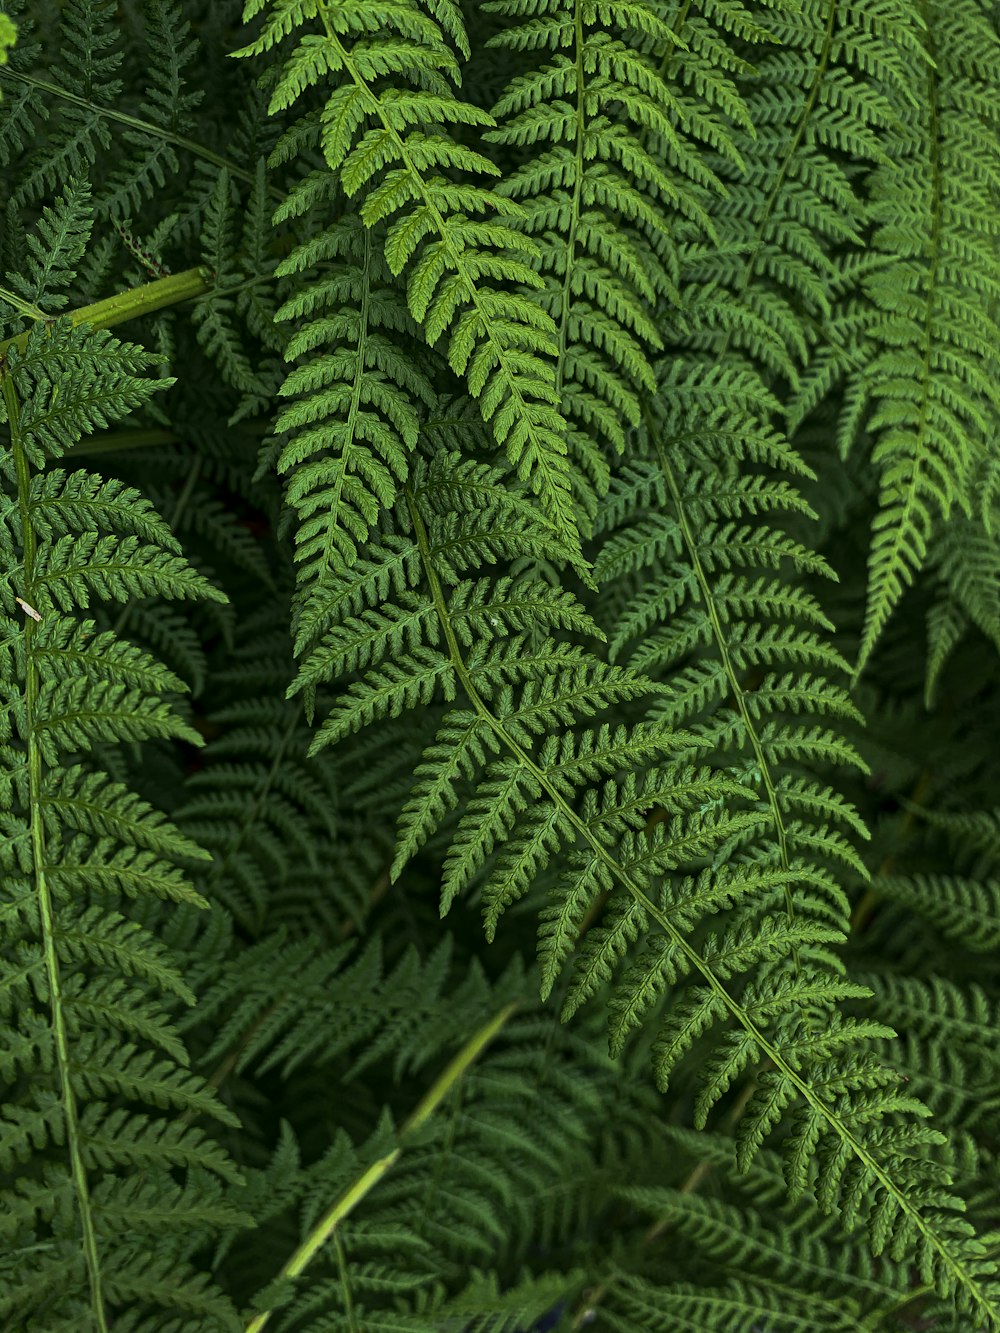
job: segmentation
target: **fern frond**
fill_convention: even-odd
[[[81,177],[68,183],[57,208],[44,208],[37,226],[28,236],[25,272],[12,274],[11,283],[22,298],[35,307],[43,300],[48,308],[46,313],[62,310],[69,299],[62,289],[70,284],[90,239],[92,227],[92,214],[89,189]]]
[[[407,303],[431,346],[447,334],[448,361],[456,374],[462,375],[518,475],[529,483],[556,531],[576,548],[578,523],[554,366],[558,343],[553,319],[510,285],[541,282],[529,264],[534,248],[509,222],[521,211],[485,183],[498,173],[487,157],[450,136],[454,126],[490,127],[493,118],[451,92],[459,67],[436,22],[413,0],[386,3],[373,10],[331,11],[323,0],[300,12],[274,6],[260,36],[238,54],[257,56],[294,35],[299,38],[271,94],[271,113],[287,110],[310,89],[333,77],[338,81],[326,98],[321,127],[323,157],[348,197],[363,196],[357,212],[366,229],[385,224],[384,256],[394,277],[408,270]],[[306,19],[317,19],[320,31],[297,34]],[[266,7],[252,3],[245,8],[248,22]],[[279,154],[299,151],[295,137]]]
[[[116,138],[117,153],[124,158],[106,184],[99,202],[99,212],[110,217],[134,217],[146,200],[163,190],[181,169],[175,140],[193,127],[193,114],[204,95],[186,86],[188,72],[197,55],[198,43],[176,0],[145,0],[145,95],[130,117],[131,121]]]
[[[992,952],[1000,940],[1000,885],[995,881],[983,881],[952,876],[918,874],[911,877],[882,876],[875,883],[875,891],[889,900],[903,905],[922,916],[946,937],[958,940],[974,951]]]
[[[672,1128],[668,1137],[682,1161],[692,1161],[716,1178],[726,1197],[706,1197],[679,1187],[627,1186],[619,1192],[670,1239],[683,1257],[701,1270],[699,1282],[664,1282],[634,1276],[612,1286],[611,1303],[624,1328],[651,1329],[654,1311],[662,1309],[681,1330],[710,1328],[743,1330],[764,1318],[768,1327],[790,1331],[811,1327],[843,1333],[858,1333],[898,1300],[909,1279],[904,1265],[884,1257],[874,1262],[856,1236],[846,1236],[835,1219],[822,1217],[809,1203],[790,1204],[784,1200],[780,1158],[764,1151],[748,1176],[737,1174],[732,1141],[715,1134],[692,1135]]]
[[[147,929],[112,910],[121,897],[203,903],[184,871],[203,852],[164,818],[93,765],[104,744],[161,735],[200,740],[163,697],[181,683],[144,653],[73,617],[95,597],[120,601],[155,587],[163,596],[221,596],[177,554],[177,543],[155,511],[131,488],[80,472],[35,471],[90,428],[148,399],[159,385],[136,374],[152,358],[110,336],[62,325],[30,333],[23,357],[12,348],[2,371],[6,439],[0,453],[0,474],[16,502],[0,523],[1,596],[9,627],[0,655],[4,699],[17,702],[0,724],[7,828],[15,833],[0,854],[8,905],[4,920],[5,946],[27,962],[24,980],[5,996],[7,1045],[15,1052],[30,1032],[37,1059],[20,1080],[6,1067],[8,1150],[18,1162],[32,1152],[45,1158],[45,1188],[31,1174],[6,1194],[13,1207],[9,1240],[14,1254],[43,1236],[50,1255],[21,1285],[3,1290],[4,1319],[13,1325],[78,1323],[103,1332],[113,1311],[158,1311],[178,1327],[229,1328],[233,1308],[206,1280],[179,1260],[173,1279],[136,1268],[136,1238],[170,1228],[238,1226],[243,1214],[217,1201],[211,1177],[233,1171],[201,1135],[170,1129],[162,1110],[232,1119],[209,1089],[185,1070],[187,1058],[156,992],[193,999],[173,960]],[[151,1175],[150,1137],[175,1144]],[[153,1113],[122,1117],[119,1098]],[[188,1184],[180,1187],[170,1174],[185,1158]],[[128,1169],[142,1159],[144,1183]],[[87,670],[67,670],[70,655]]]
[[[66,181],[86,177],[98,154],[109,150],[111,143],[110,126],[103,112],[113,106],[122,93],[121,68],[122,56],[113,5],[106,0],[70,0],[60,11],[58,36],[64,85],[70,97],[57,103],[53,116],[38,93],[26,95],[22,111],[37,126],[42,120],[55,119],[41,145],[34,141],[27,165],[19,174],[14,199],[17,206],[29,206],[54,193]],[[29,137],[24,121],[15,132],[19,148]]]
[[[435,682],[465,697],[428,753],[403,825],[408,845],[417,845],[455,803],[451,740],[468,736],[457,772],[472,787],[445,859],[444,908],[479,877],[488,935],[504,912],[533,888],[556,853],[567,864],[565,917],[546,916],[542,944],[547,978],[557,977],[586,915],[607,896],[603,919],[585,934],[565,1006],[568,1014],[610,982],[618,1045],[632,1028],[653,1020],[664,989],[678,987],[672,1010],[659,1024],[655,1055],[661,1087],[694,1044],[714,1034],[715,1057],[705,1065],[698,1115],[703,1122],[737,1075],[768,1061],[739,1129],[739,1160],[745,1168],[778,1122],[788,1120],[787,1179],[793,1194],[814,1193],[821,1207],[866,1222],[876,1251],[917,1247],[925,1271],[958,1299],[991,1310],[986,1267],[944,1181],[922,1165],[921,1154],[940,1137],[921,1123],[927,1108],[896,1089],[896,1079],[870,1052],[871,1041],[892,1033],[882,1024],[842,1017],[836,1007],[861,992],[841,977],[834,950],[846,933],[846,899],[826,865],[829,857],[852,856],[847,841],[823,825],[812,828],[810,788],[791,782],[786,791],[805,801],[805,819],[773,784],[768,800],[753,799],[750,762],[718,775],[677,761],[671,750],[691,752],[693,736],[663,725],[642,782],[630,776],[590,787],[586,756],[605,744],[596,735],[585,741],[580,765],[565,727],[588,726],[614,701],[648,696],[650,686],[634,673],[616,673],[582,653],[571,671],[535,677],[504,642],[464,649],[449,608],[458,574],[437,560],[435,515],[419,499],[423,469],[414,474],[409,519],[437,623],[429,646],[414,647],[365,673],[334,706],[334,735],[429,701]],[[767,773],[778,774],[785,760],[779,737],[753,729]],[[691,931],[735,904],[735,920],[715,933]],[[801,737],[807,755],[827,759],[820,733]],[[704,728],[704,748],[711,753],[724,735],[720,724]],[[646,735],[636,737],[637,752],[651,749]],[[332,734],[328,721],[317,739],[322,744]]]
[[[280,412],[275,429],[290,436],[277,461],[278,471],[288,476],[286,496],[298,515],[297,546],[299,595],[296,621],[300,652],[314,645],[327,602],[337,596],[339,568],[353,562],[382,512],[393,507],[398,487],[405,481],[418,430],[418,408],[427,409],[434,397],[428,380],[400,345],[412,326],[405,306],[389,284],[370,235],[355,218],[334,224],[296,250],[278,269],[283,276],[302,274],[318,263],[337,267],[320,281],[291,297],[278,312],[279,319],[302,321],[286,348],[287,359],[306,358],[287,377],[280,393],[295,400]],[[307,181],[312,207],[326,198],[327,177]],[[299,212],[301,202],[293,195],[287,212]]]
[[[885,314],[873,333],[876,354],[867,375],[874,410],[866,427],[877,439],[871,457],[880,475],[879,507],[873,526],[868,599],[858,669],[866,663],[893,609],[925,563],[932,538],[957,507],[969,515],[973,504],[972,482],[1000,410],[996,299],[1000,286],[1000,262],[989,238],[1000,159],[992,71],[1000,54],[996,29],[977,3],[926,5],[927,48],[914,71],[925,91],[919,116],[908,110],[898,150],[873,176],[871,211],[878,226],[874,245],[894,257],[891,265],[874,271],[868,283],[872,299]]]
[[[267,401],[234,323],[237,302],[229,290],[244,281],[264,284],[264,275],[255,271],[252,276],[240,272],[235,254],[236,224],[232,182],[227,172],[221,171],[206,208],[203,238],[203,261],[213,276],[213,290],[197,305],[194,317],[200,344],[219,367],[227,382],[245,396],[240,415],[261,409]]]
[[[1000,651],[1000,602],[997,595],[998,579],[996,544],[992,530],[990,503],[985,500],[985,510],[970,517],[955,514],[930,547],[930,561],[939,577],[934,603],[927,614],[928,656],[924,698],[929,702],[933,699],[947,661],[966,632],[974,626]],[[989,481],[983,490],[988,494]]]
[[[530,147],[533,155],[504,180],[501,191],[525,210],[519,226],[537,242],[533,263],[544,284],[533,298],[552,317],[558,336],[557,389],[577,469],[590,480],[586,507],[591,518],[607,482],[607,447],[622,452],[626,428],[640,423],[639,396],[656,388],[648,353],[663,346],[653,315],[658,298],[677,295],[670,275],[673,267],[663,208],[664,201],[707,220],[695,198],[684,195],[669,169],[647,151],[642,135],[653,128],[678,148],[672,124],[684,113],[652,61],[629,43],[633,32],[662,45],[673,45],[673,32],[651,4],[638,1],[614,9],[614,28],[606,26],[610,14],[578,0],[546,6],[541,15],[532,0],[500,0],[485,7],[502,15],[506,23],[492,42],[511,50],[543,53],[548,62],[517,74],[493,111],[501,127],[486,134],[488,141],[508,147]]]

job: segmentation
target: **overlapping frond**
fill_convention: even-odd
[[[514,1280],[500,1281],[497,1270],[523,1258],[554,1193],[574,1192],[570,1164],[601,1121],[614,1076],[607,1063],[579,1061],[580,1050],[536,1011],[513,1016],[439,1107],[429,1074],[454,1047],[466,1013],[474,1024],[522,990],[524,979],[516,969],[490,986],[475,967],[467,976],[454,976],[447,950],[439,949],[423,968],[411,956],[394,984],[388,975],[374,994],[366,1024],[345,1035],[345,1044],[362,1051],[367,1036],[410,1088],[427,1089],[412,1116],[400,1122],[386,1113],[351,1136],[342,1132],[305,1171],[288,1133],[280,1146],[284,1170],[253,1172],[246,1191],[272,1215],[296,1205],[304,1233],[326,1221],[332,1243],[316,1255],[309,1282],[278,1281],[263,1289],[260,1300],[274,1300],[278,1327],[291,1333],[322,1323],[333,1329],[409,1330],[416,1333],[480,1323],[514,1332],[520,1319],[538,1319],[581,1287],[582,1272],[570,1266],[537,1277],[516,1268]],[[427,975],[429,994],[420,993],[421,1038],[415,1058],[412,1038],[418,1024],[404,1013],[421,972]],[[257,1249],[254,1254],[263,1271],[275,1271],[274,1252]],[[339,1086],[345,1098],[360,1075],[356,1062]],[[562,1233],[556,1222],[549,1243]]]
[[[318,129],[324,159],[366,229],[384,226],[383,255],[394,277],[407,273],[407,304],[431,346],[445,337],[449,364],[465,381],[517,473],[531,485],[555,530],[575,544],[578,524],[555,370],[558,341],[553,319],[515,287],[540,283],[530,263],[534,247],[510,222],[521,211],[491,186],[498,172],[488,157],[456,136],[460,127],[491,127],[493,118],[452,91],[459,73],[455,56],[436,20],[414,0],[392,0],[372,6],[331,7],[321,0],[294,10],[253,0],[245,8],[246,21],[266,15],[262,34],[238,54],[259,55],[291,37],[295,42],[271,95],[271,112],[285,112],[318,85],[326,98]],[[279,159],[296,154],[316,120],[308,116],[291,128],[277,151]],[[332,188],[319,172],[304,183],[305,195]]]
[[[864,283],[878,314],[871,329],[864,389],[872,408],[865,427],[875,441],[871,457],[880,478],[879,506],[873,525],[868,598],[859,667],[868,659],[893,609],[926,562],[932,539],[956,508],[970,515],[979,507],[974,481],[990,451],[998,417],[997,308],[1000,274],[996,243],[995,201],[1000,172],[995,73],[1000,51],[995,26],[982,6],[972,1],[956,5],[932,3],[914,7],[918,23],[926,26],[926,50],[911,60],[911,82],[920,90],[916,107],[910,87],[896,114],[906,129],[890,159],[876,169],[870,187],[878,265]]]
[[[651,684],[634,670],[615,667],[560,637],[528,641],[491,608],[490,594],[509,595],[506,580],[492,578],[478,600],[487,617],[474,637],[461,627],[470,596],[461,574],[470,556],[481,566],[496,559],[496,518],[510,508],[496,474],[440,457],[413,473],[405,541],[418,552],[393,594],[373,569],[331,636],[339,651],[322,659],[359,674],[340,694],[317,736],[317,746],[442,698],[451,703],[405,808],[395,872],[462,801],[443,867],[442,908],[475,889],[491,938],[501,917],[559,866],[549,905],[542,908],[539,950],[545,994],[578,953],[563,1006],[568,1015],[610,984],[612,1049],[620,1051],[636,1028],[654,1024],[654,1063],[663,1088],[696,1045],[704,1071],[695,1114],[702,1124],[736,1079],[767,1062],[740,1125],[738,1155],[745,1168],[778,1122],[787,1122],[785,1173],[793,1195],[813,1194],[824,1211],[843,1210],[850,1224],[864,1220],[876,1251],[916,1248],[924,1271],[957,1299],[988,1312],[992,1298],[979,1284],[988,1270],[943,1178],[924,1164],[923,1154],[940,1136],[922,1123],[926,1110],[870,1052],[871,1041],[892,1035],[884,1024],[839,1013],[841,1002],[869,993],[845,979],[833,952],[846,933],[846,900],[830,870],[839,860],[858,870],[857,852],[835,826],[857,827],[857,817],[834,792],[796,769],[798,759],[825,764],[852,760],[850,749],[820,726],[772,728],[763,705],[718,720],[681,730],[669,701],[658,724],[611,730],[600,723],[605,710],[651,694]],[[851,711],[842,692],[781,675],[767,710]],[[799,621],[802,601],[788,598],[789,629],[767,643],[821,669],[837,666],[836,654]],[[737,750],[752,736],[760,753],[722,767],[710,762],[720,745]],[[450,470],[464,501],[458,527],[434,511],[443,499],[453,516]],[[522,518],[517,533],[507,516],[510,555],[533,535]],[[729,681],[717,698],[706,689],[705,703],[726,703]],[[756,533],[747,528],[743,543],[754,552]]]
[[[0,914],[0,1325],[28,1333],[464,1333],[562,1326],[631,1330],[1000,1333],[997,1249],[999,826],[994,655],[1000,636],[996,548],[997,44],[994,0],[472,0],[253,0],[240,5],[8,0],[18,39],[0,70],[4,222],[0,234]]]
[[[114,140],[120,159],[103,192],[99,210],[111,216],[132,217],[153,194],[164,189],[182,168],[176,140],[193,128],[193,114],[205,95],[189,86],[190,67],[199,47],[178,0],[145,0],[146,66],[144,96],[131,112],[132,124],[127,124]]]
[[[824,1],[767,19],[766,29],[780,44],[762,55],[747,104],[756,137],[740,143],[754,184],[718,211],[717,226],[733,242],[722,253],[706,250],[697,268],[701,293],[718,276],[722,286],[694,307],[699,326],[707,320],[792,385],[789,414],[795,426],[826,397],[833,397],[838,449],[846,458],[860,436],[868,439],[881,486],[871,551],[869,597],[859,662],[863,666],[902,592],[926,561],[930,543],[955,504],[968,506],[971,478],[996,408],[987,348],[996,346],[988,293],[996,287],[996,256],[989,257],[989,198],[997,179],[987,55],[966,60],[968,33],[981,31],[983,53],[997,40],[975,3],[957,11],[896,4],[846,5]],[[960,628],[944,607],[932,623],[932,678]],[[750,221],[756,230],[748,252],[738,241]],[[903,124],[908,133],[887,153],[884,146]],[[859,178],[856,165],[872,164],[867,182]],[[874,226],[873,246],[858,250]],[[753,212],[748,197],[759,190]]]
[[[184,1242],[163,1251],[152,1272],[139,1240],[173,1229],[241,1226],[243,1215],[223,1199],[221,1183],[237,1177],[224,1152],[181,1117],[206,1114],[232,1124],[232,1116],[187,1068],[188,1057],[170,1021],[169,1003],[194,1001],[176,960],[140,922],[130,919],[130,903],[159,899],[195,905],[203,903],[187,873],[206,853],[152,807],[103,770],[99,759],[110,747],[164,736],[201,741],[169,702],[184,684],[146,653],[80,615],[95,603],[146,596],[218,598],[222,595],[186,564],[168,527],[138,493],[116,481],[62,468],[45,469],[84,433],[128,412],[164,384],[143,374],[156,358],[109,335],[61,324],[32,332],[22,355],[10,349],[2,369],[4,425],[0,472],[8,501],[0,515],[2,638],[0,645],[0,789],[5,795],[0,870],[4,891],[4,1157],[6,1250],[21,1260],[18,1280],[0,1292],[2,1319],[12,1327],[106,1328],[113,1313],[169,1319],[175,1328],[231,1328],[233,1307],[191,1264]]]
[[[295,535],[298,566],[297,652],[314,647],[328,604],[339,596],[338,565],[350,565],[383,511],[391,508],[408,474],[410,456],[417,442],[419,415],[435,398],[426,374],[405,347],[413,326],[401,295],[393,290],[371,235],[355,215],[312,235],[280,266],[282,275],[306,275],[321,263],[326,273],[291,296],[279,311],[280,318],[298,323],[285,355],[299,363],[283,384],[282,395],[292,400],[277,417],[276,429],[288,436],[276,464],[287,480],[286,495],[299,520]],[[305,208],[336,207],[332,176],[308,176],[278,217],[298,216]]]
[[[514,78],[493,111],[500,125],[485,136],[491,142],[531,154],[501,185],[502,193],[523,206],[519,226],[537,242],[533,263],[544,283],[533,299],[552,317],[558,336],[557,387],[576,465],[590,480],[587,507],[592,516],[607,483],[608,453],[625,448],[625,430],[640,423],[640,396],[656,388],[648,355],[663,345],[654,317],[658,300],[677,295],[671,281],[673,245],[666,222],[665,203],[708,223],[695,192],[685,188],[684,167],[702,183],[702,173],[673,129],[684,110],[650,56],[631,39],[640,33],[644,46],[672,49],[676,38],[668,24],[646,0],[616,6],[612,12],[582,0],[539,6],[531,0],[496,0],[485,8],[501,15],[504,24],[493,41],[512,51],[530,53],[532,64]],[[648,151],[644,137],[654,129],[670,149],[667,163]]]

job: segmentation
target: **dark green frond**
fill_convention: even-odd
[[[174,959],[147,928],[114,909],[134,899],[206,905],[189,880],[190,867],[206,854],[164,817],[98,767],[106,746],[170,735],[201,740],[170,704],[180,682],[149,655],[74,614],[98,599],[122,602],[151,590],[172,597],[222,596],[187,566],[168,527],[139,493],[84,472],[36,471],[90,429],[145,401],[157,386],[135,374],[152,358],[106,334],[57,327],[31,334],[23,358],[10,353],[2,374],[6,432],[0,455],[0,474],[14,501],[0,526],[3,602],[8,624],[0,655],[3,790],[11,803],[0,864],[5,891],[4,952],[21,963],[5,985],[5,1153],[15,1184],[7,1186],[8,1255],[23,1255],[26,1279],[0,1296],[5,1321],[13,1327],[104,1327],[111,1310],[156,1311],[179,1327],[232,1328],[232,1306],[199,1275],[181,1263],[176,1284],[136,1272],[135,1245],[167,1228],[240,1226],[243,1214],[218,1200],[213,1178],[234,1173],[215,1146],[168,1117],[208,1114],[230,1124],[234,1119],[199,1078],[192,1076],[162,995],[195,1000]],[[148,1154],[146,1181],[121,1179],[119,1171],[142,1157],[149,1138],[174,1143],[174,1155]],[[17,1166],[32,1155],[45,1163],[45,1187],[36,1173],[18,1179]],[[41,1267],[29,1257],[40,1241],[48,1254]],[[137,1110],[123,1119],[122,1102]]]

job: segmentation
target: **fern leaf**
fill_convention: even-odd
[[[121,600],[153,590],[171,596],[223,596],[186,564],[164,522],[134,490],[84,473],[35,472],[47,454],[56,456],[94,424],[147,399],[157,386],[135,375],[152,358],[105,335],[58,326],[30,333],[23,358],[11,350],[1,373],[7,437],[0,448],[0,474],[18,500],[0,531],[6,610],[13,611],[12,584],[32,611],[0,657],[5,696],[15,686],[21,702],[3,754],[3,794],[25,839],[2,857],[5,881],[15,867],[24,894],[4,924],[6,949],[27,950],[35,960],[35,988],[17,995],[18,1027],[37,1032],[39,1062],[16,1093],[10,1121],[23,1117],[35,1151],[45,1156],[51,1187],[13,1229],[14,1252],[42,1234],[63,1266],[59,1281],[48,1269],[4,1298],[10,1319],[20,1324],[72,1320],[106,1330],[111,1311],[166,1309],[225,1319],[232,1310],[226,1298],[192,1270],[170,1288],[153,1273],[141,1282],[133,1271],[135,1241],[166,1226],[228,1226],[242,1215],[217,1203],[201,1175],[220,1169],[220,1155],[188,1137],[189,1186],[179,1187],[166,1164],[144,1181],[119,1174],[130,1162],[130,1134],[114,1147],[102,1121],[115,1101],[233,1120],[200,1078],[186,1072],[187,1056],[154,993],[157,989],[194,999],[170,955],[147,928],[107,908],[120,895],[205,905],[184,874],[184,864],[204,854],[151,807],[90,765],[103,744],[165,735],[201,740],[160,695],[178,682],[149,657],[105,632],[107,671],[86,640],[93,624],[73,619],[95,597]],[[86,672],[66,672],[66,653],[88,658]],[[127,1216],[127,1243],[121,1244],[119,1222]]]
[[[332,14],[323,2],[310,9],[323,31],[304,34],[285,65],[271,99],[271,112],[282,111],[330,75],[340,80],[326,99],[321,143],[326,164],[348,196],[363,195],[358,212],[367,229],[386,223],[384,254],[395,277],[408,269],[407,302],[431,346],[447,333],[448,362],[463,377],[519,476],[530,484],[556,531],[576,549],[577,522],[553,360],[558,347],[553,320],[529,300],[498,284],[540,281],[526,262],[533,249],[507,221],[520,210],[480,182],[497,174],[489,158],[452,138],[448,132],[455,125],[490,126],[493,119],[449,91],[458,66],[435,21],[412,0],[382,7],[385,30],[374,36],[362,11]],[[257,40],[238,54],[260,54],[291,35],[306,14],[289,15],[278,5]],[[386,88],[378,82],[388,75],[395,81]],[[248,19],[261,9],[247,6]]]
[[[879,509],[874,521],[869,570],[869,592],[858,669],[866,663],[893,609],[926,561],[932,537],[956,507],[971,513],[973,476],[997,410],[996,316],[988,295],[1000,282],[996,256],[978,229],[989,212],[997,168],[995,109],[976,66],[966,70],[964,52],[971,41],[999,56],[996,32],[975,3],[953,8],[934,4],[927,8],[927,47],[919,72],[926,90],[920,119],[909,118],[910,131],[900,145],[899,165],[888,163],[874,175],[872,213],[878,225],[876,244],[896,257],[891,271],[876,272],[870,281],[872,298],[887,314],[874,333],[876,355],[867,375],[875,406],[867,428],[877,437],[872,459],[880,475]]]

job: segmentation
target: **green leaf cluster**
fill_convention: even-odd
[[[542,1329],[704,1333],[982,1333],[1000,1330],[1000,972],[1000,690],[1000,457],[1000,16],[992,0],[234,0],[10,0],[0,20],[0,1074],[0,1327],[21,1333],[537,1333]]]

